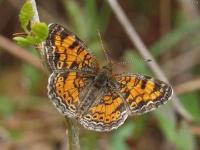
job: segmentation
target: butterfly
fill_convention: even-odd
[[[164,82],[145,75],[128,73],[126,74],[114,74],[112,70],[112,63],[110,62],[101,68],[95,57],[89,53],[89,50],[84,43],[74,34],[62,26],[54,23],[49,25],[49,37],[43,42],[44,56],[48,67],[52,73],[51,74],[48,81],[48,95],[50,99],[59,111],[68,117],[75,118],[86,128],[91,130],[103,132],[106,131],[110,131],[116,129],[124,123],[128,116],[143,114],[153,110],[159,106],[166,103],[172,97],[173,93],[172,87]]]

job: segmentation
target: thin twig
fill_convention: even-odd
[[[1,35],[0,36],[0,47],[7,51],[13,55],[19,58],[24,61],[28,62],[29,63],[38,69],[42,71],[44,71],[44,68],[39,58],[38,58],[26,50],[27,49],[22,48],[14,43],[12,41],[5,37]]]
[[[69,117],[65,117],[65,118],[68,128],[67,127],[68,131],[66,131],[68,138],[69,150],[80,150],[79,138],[79,134],[78,125],[76,121],[76,120],[68,118]],[[31,24],[35,23],[36,22],[40,22],[39,16],[38,14],[37,7],[35,1],[36,0],[30,0],[30,1],[32,4],[34,12],[34,16],[31,22]]]
[[[178,95],[181,94],[191,92],[196,90],[200,90],[200,78],[190,81],[186,82],[176,86],[175,89],[175,90]]]
[[[147,63],[147,64],[149,67],[154,73],[158,78],[164,81],[169,82],[167,78],[152,55],[151,54],[139,36],[134,28],[134,27],[128,19],[118,2],[115,0],[108,0],[108,2],[110,6],[115,14],[118,20],[121,24],[123,28],[126,32],[133,45],[137,48],[138,51],[145,60],[149,59],[152,60],[151,63]],[[180,102],[179,98],[178,98],[175,93],[173,99],[174,97],[173,103],[177,112],[183,116],[186,120],[191,121],[193,120],[192,116],[187,112]]]

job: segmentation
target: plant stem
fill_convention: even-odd
[[[65,116],[65,120],[68,128],[67,127],[66,133],[69,143],[68,141],[69,148],[67,149],[72,150],[80,150],[79,137],[79,131],[77,121],[73,119],[69,118]],[[39,16],[38,13],[36,4],[35,0],[30,0],[31,3],[34,11],[34,15],[31,21],[31,24],[38,22],[40,22]]]
[[[176,86],[175,89],[177,94],[183,94],[191,92],[200,90],[200,78],[195,79],[190,81],[188,81],[184,83],[182,83]]]
[[[69,118],[65,116],[65,121],[68,128],[68,130],[66,130],[66,134],[68,135],[68,149],[71,150],[80,150],[79,137],[79,130],[77,121],[74,119]]]
[[[40,22],[39,16],[38,13],[36,4],[35,0],[30,0],[30,2],[31,2],[34,13],[34,15],[31,21],[31,25],[32,24],[36,22]]]

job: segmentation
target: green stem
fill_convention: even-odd
[[[79,139],[79,131],[78,124],[76,120],[71,118],[65,117],[65,121],[68,128],[68,130],[66,130],[66,134],[68,135],[68,143],[69,147],[68,145],[69,150],[80,150]]]
[[[68,145],[69,148],[67,149],[72,150],[80,150],[79,137],[79,131],[77,121],[73,119],[65,117],[66,122],[68,129],[67,127],[66,134],[68,138],[68,144],[69,146]],[[40,22],[39,16],[38,13],[36,4],[35,0],[30,0],[31,3],[33,8],[34,14],[34,15],[31,21],[31,24],[38,22]]]

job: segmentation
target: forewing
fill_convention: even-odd
[[[107,93],[103,95],[99,102],[90,108],[88,112],[83,115],[80,119],[80,123],[85,127],[88,129],[98,131],[110,131],[110,130],[118,128],[119,126],[123,124],[126,119],[128,115],[123,100],[118,94],[113,91],[108,91]]]
[[[48,89],[48,93],[49,97],[53,103],[61,113],[70,117],[76,117],[79,105],[84,95],[84,91],[88,91],[87,90],[92,82],[93,82],[93,77],[89,76],[86,76],[85,74],[77,72],[67,72],[65,73],[52,73],[50,77],[49,76]]]
[[[173,94],[173,90],[171,86],[159,80],[154,79],[151,77],[138,74],[135,74],[131,75],[119,75],[115,76],[116,79],[119,85],[119,91],[126,101],[128,107],[129,106],[130,111],[130,115],[142,114],[153,110],[159,106],[166,103],[171,98]]]
[[[60,25],[54,23],[49,25],[49,35],[45,42],[43,42],[43,46],[45,50],[45,57],[47,61],[49,67],[51,71],[68,71],[79,70],[88,72],[97,72],[98,68],[99,68],[98,63],[95,57],[91,55],[88,51],[88,49],[85,45],[77,36]]]

